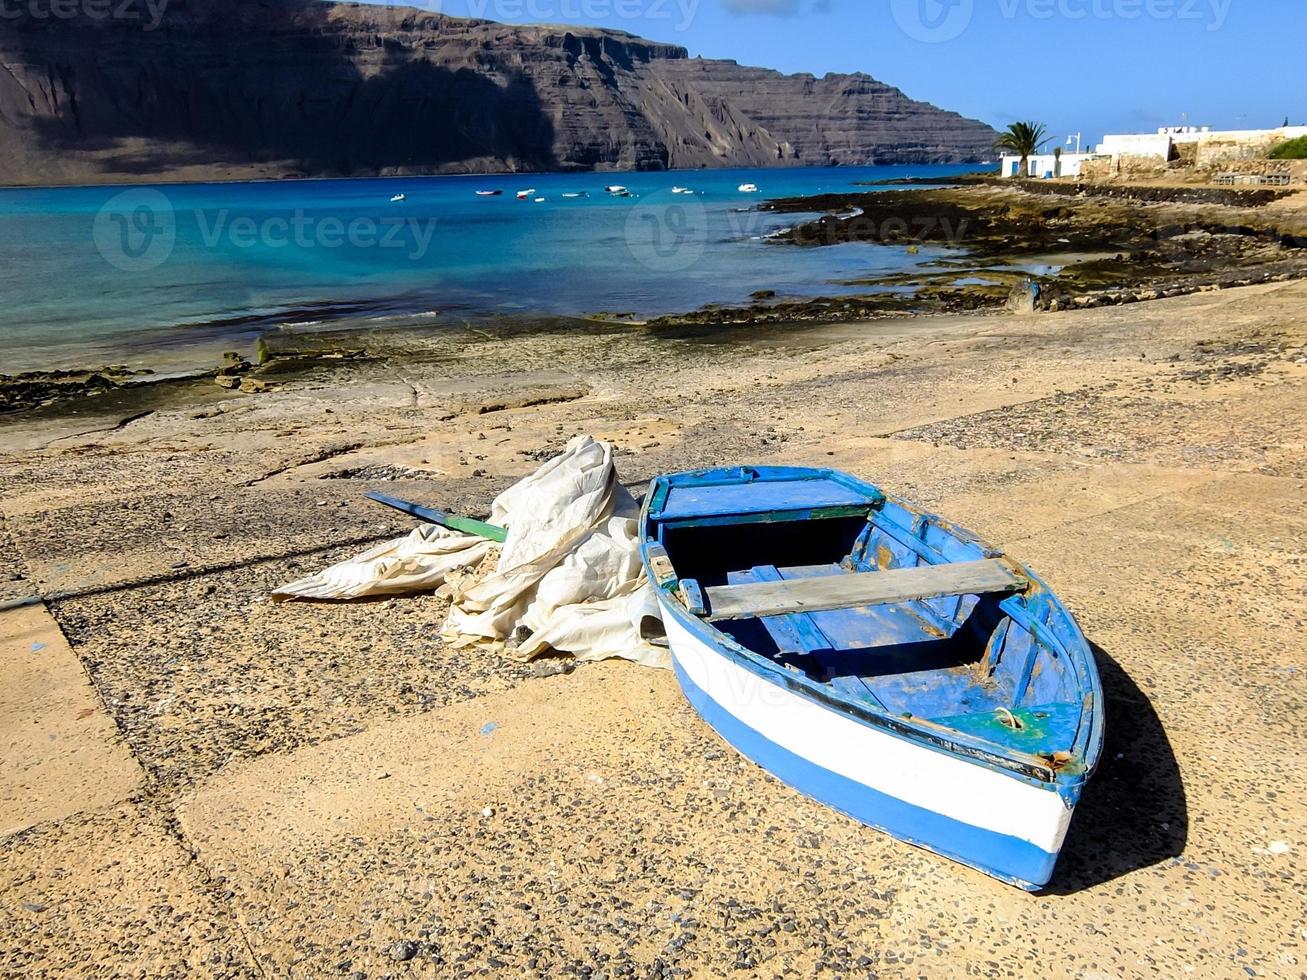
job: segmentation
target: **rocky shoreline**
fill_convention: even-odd
[[[122,364],[97,368],[23,372],[15,375],[0,375],[0,416],[70,399],[95,397],[130,386],[159,383],[150,369],[132,369]]]
[[[770,328],[974,312],[1033,312],[1106,307],[1307,278],[1307,210],[1291,206],[1292,192],[1215,188],[1089,185],[1070,182],[1013,183],[978,175],[957,179],[957,186],[864,191],[767,201],[760,209],[807,218],[773,237],[769,248],[818,248],[857,242],[880,244],[934,257],[922,269],[849,280],[833,295],[795,298],[760,289],[745,306],[713,305],[643,321],[615,314],[584,320],[559,318],[496,322],[489,334],[535,329],[578,333],[588,329],[634,331],[671,340],[715,336],[730,328]],[[215,367],[164,377],[122,366],[0,375],[0,417],[113,395],[127,400],[141,387],[194,382],[212,375],[219,387],[249,395],[265,392],[287,377],[385,356],[405,329],[388,337],[362,330],[267,335],[251,353],[231,352]],[[904,178],[894,184],[930,183],[926,179]]]
[[[1299,208],[1269,208],[1294,193],[1216,188],[1114,186],[1044,182],[1015,185],[993,177],[973,176],[957,180],[958,186],[835,194],[768,201],[761,208],[780,214],[822,214],[773,236],[777,245],[812,248],[857,243],[939,250],[939,261],[921,271],[869,277],[845,284],[865,291],[860,295],[802,299],[758,297],[747,307],[712,307],[656,320],[653,326],[664,330],[686,325],[802,322],[1007,309],[1018,312],[1109,306],[1307,277],[1307,221]],[[907,178],[885,184],[930,184],[928,179]]]
[[[895,187],[937,187],[941,185],[1016,188],[1027,193],[1060,196],[1103,197],[1157,203],[1215,204],[1242,207],[1259,207],[1293,195],[1294,191],[1246,188],[1216,187],[1201,185],[1143,185],[1136,183],[1098,183],[1074,179],[1015,181],[993,174],[974,173],[960,175],[944,181],[934,177],[907,177],[855,182],[855,186],[876,188]]]

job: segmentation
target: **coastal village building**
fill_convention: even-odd
[[[1116,158],[1126,156],[1152,158],[1167,161],[1187,158],[1200,167],[1226,162],[1234,162],[1264,157],[1267,150],[1276,143],[1307,136],[1307,126],[1286,126],[1273,129],[1216,131],[1206,127],[1177,127],[1160,129],[1155,135],[1107,135],[1098,148],[1099,153]]]
[[[1033,155],[1028,158],[1027,175],[1035,178],[1072,177],[1080,176],[1083,163],[1098,155],[1088,150],[1087,152],[1055,154],[1047,153]],[[1019,155],[1004,154],[1002,157],[1001,174],[1006,177],[1020,176],[1021,159]]]
[[[1278,142],[1307,136],[1307,126],[1286,126],[1273,129],[1220,131],[1205,127],[1168,127],[1151,134],[1108,134],[1097,147],[1082,153],[1064,153],[1059,159],[1050,152],[1029,157],[1027,176],[1039,178],[1051,178],[1057,176],[1078,177],[1090,169],[1113,173],[1145,169],[1161,169],[1173,161],[1184,161],[1197,168],[1212,168],[1227,164],[1234,166],[1243,162],[1264,159],[1268,149]],[[1008,177],[1020,176],[1020,156],[1005,154],[1002,158],[1001,175]]]

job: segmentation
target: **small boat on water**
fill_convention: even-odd
[[[750,194],[759,192],[759,188],[757,184],[753,183],[745,183],[738,186],[739,193],[745,193]]]
[[[662,608],[677,677],[690,704],[728,743],[792,787],[870,826],[1031,891],[1049,883],[1076,804],[1098,761],[1104,737],[1103,695],[1095,661],[1073,616],[1035,574],[963,530],[847,474],[826,470],[760,467],[704,471],[655,478],[641,514],[641,554]]]
[[[582,191],[580,192],[564,192],[561,197],[568,199],[580,199],[589,197],[588,192]]]
[[[533,198],[536,194],[536,189],[531,188],[518,191],[516,196],[518,200],[527,200]]]
[[[390,199],[390,203],[396,203],[406,201],[406,195],[402,193],[394,194]]]
[[[696,193],[693,189],[677,186],[672,187],[672,194],[687,195],[692,195]]]
[[[534,203],[545,203],[547,199],[543,196],[538,196],[534,198]]]
[[[604,189],[607,193],[616,195],[625,193],[629,193],[628,188],[623,185],[606,185]]]
[[[492,190],[479,190],[475,192],[476,196],[483,197],[494,197],[502,195],[502,190],[498,189],[494,189]]]

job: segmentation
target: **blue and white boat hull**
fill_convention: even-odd
[[[661,603],[677,676],[687,699],[708,724],[738,751],[797,790],[865,824],[1031,891],[1050,881],[1080,790],[1071,791],[932,747],[838,711],[747,668],[715,644],[706,628],[686,616],[684,608],[662,595]]]
[[[963,529],[846,473],[798,467],[739,467],[660,476],[651,483],[642,514],[642,558],[661,605],[677,675],[691,706],[735,748],[795,789],[862,822],[1020,887],[1037,890],[1050,881],[1076,805],[1101,756],[1104,727],[1102,689],[1091,649],[1068,609],[1035,573]]]

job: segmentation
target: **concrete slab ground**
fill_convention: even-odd
[[[259,976],[241,933],[232,923],[221,882],[211,881],[165,824],[160,813],[146,806],[128,804],[99,812],[73,816],[6,839],[0,847],[0,977],[216,977],[246,980]]]
[[[41,604],[0,612],[0,838],[43,822],[57,820],[72,813],[101,809],[126,799],[141,787],[143,775],[54,619]]]

